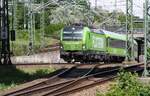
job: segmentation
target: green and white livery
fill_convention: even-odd
[[[70,62],[73,60],[76,62],[120,62],[124,61],[126,54],[130,54],[131,53],[126,53],[126,35],[116,33],[100,29],[91,29],[87,27],[81,26],[66,26],[61,33],[61,36],[60,43],[61,41],[60,57],[64,59],[65,61]],[[137,58],[137,45],[136,41],[134,41],[134,46],[135,50],[134,54],[136,60]],[[130,42],[129,40],[128,42]]]

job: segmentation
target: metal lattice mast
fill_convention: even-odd
[[[26,0],[24,0],[24,29],[28,28],[27,27],[27,23],[26,18],[27,18],[26,13],[27,12],[26,7]]]
[[[134,43],[133,38],[133,0],[126,0],[126,37],[127,41],[126,46],[126,52],[130,54],[127,54],[126,59],[127,61],[132,60],[130,61],[134,61],[134,45],[133,41]]]
[[[9,18],[8,9],[8,0],[0,0],[0,23],[1,27],[0,25],[1,37],[2,44],[1,48],[2,46],[1,50],[1,54],[0,58],[1,60],[1,64],[11,64],[10,53],[10,46],[9,31],[9,20],[8,16]]]
[[[35,29],[35,14],[32,9],[33,21],[32,19],[33,23],[32,27],[33,33],[33,43],[35,44],[34,40],[35,41],[36,40],[35,35],[36,34]],[[31,6],[34,6],[35,3],[33,3],[33,5]],[[32,1],[34,2],[34,0]],[[33,7],[32,7],[32,8],[33,8]]]
[[[97,9],[97,0],[95,0],[95,9]]]
[[[28,25],[29,39],[29,50],[28,55],[34,54],[33,53],[33,45],[34,41],[33,43],[34,38],[34,34],[33,25],[33,7],[32,9],[33,1],[32,0],[28,0]]]
[[[35,44],[34,40],[35,41],[36,40],[35,35],[36,34],[35,31],[35,25],[36,27],[35,22],[35,14],[34,10],[35,6],[35,0],[32,0],[32,17],[33,15],[32,20],[32,24],[33,36],[33,44]]]
[[[18,0],[12,0],[12,7],[11,5],[12,9],[12,21],[11,32],[11,36],[12,37],[12,34],[13,35],[16,35],[17,24],[17,20],[16,16],[17,6]],[[12,38],[11,39],[12,43],[11,41],[11,45],[12,51],[11,49],[13,55],[14,48],[13,50],[14,47],[14,43],[12,42],[15,41],[15,40],[12,40]],[[14,38],[15,39],[15,38],[15,36],[13,36],[14,37]]]
[[[148,56],[146,55],[148,55],[147,51],[150,47],[150,46],[147,45],[150,43],[149,35],[150,37],[150,12],[149,14],[150,7],[149,2],[150,4],[149,0],[145,0],[145,6],[144,10],[145,16],[144,15],[145,23],[145,30],[144,35],[145,33],[144,39],[145,37],[144,42],[144,71],[143,75],[146,77],[148,74],[149,76],[149,73],[147,69],[148,63]]]
[[[41,24],[40,23],[41,36],[41,47],[43,48],[45,45],[45,8],[42,9],[40,20],[41,18],[40,22]],[[44,6],[44,0],[42,0],[41,3],[42,6]]]
[[[16,30],[16,25],[17,27],[16,23],[17,25],[16,20],[17,20],[16,16],[17,4],[17,0],[12,0],[12,30]]]
[[[117,9],[117,0],[115,0],[114,6],[114,10],[113,21],[114,25],[118,24],[117,23],[117,11],[116,13]]]

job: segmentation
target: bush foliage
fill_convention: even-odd
[[[118,83],[114,84],[106,94],[102,94],[98,93],[97,96],[150,96],[150,92],[149,89],[150,91],[150,86],[143,85],[143,84],[139,82],[137,78],[138,76],[137,74],[133,74],[129,72],[121,71],[118,75],[117,82]]]

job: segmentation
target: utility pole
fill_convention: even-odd
[[[12,0],[12,30],[15,30],[16,28],[16,14],[17,4],[17,0]]]
[[[0,60],[1,58],[0,64],[12,64],[10,57],[10,46],[9,31],[9,21],[8,6],[8,0],[0,0],[0,24],[1,38],[0,37],[2,44],[1,53]]]
[[[134,44],[133,29],[133,0],[126,0],[126,40],[127,38],[126,46],[126,50],[127,54],[126,57],[126,61],[131,61],[129,60],[134,61],[135,61],[134,58]]]
[[[26,2],[28,1],[24,0],[24,31],[27,27],[27,22],[26,17],[27,19],[26,12],[27,12],[26,7]]]
[[[16,22],[15,24],[16,19],[15,15],[16,17],[16,0],[12,0],[12,6],[11,4],[12,10],[12,24],[11,29],[14,30],[16,26],[15,27]]]
[[[33,13],[34,15],[32,5],[33,5],[33,1],[32,0],[28,0],[28,25],[29,39],[29,49],[28,47],[29,50],[27,55],[30,55],[34,53],[33,47],[34,43],[33,45],[34,41],[34,36],[33,23]]]
[[[40,16],[42,17],[40,17],[41,21],[40,19],[40,23],[41,37],[41,47],[44,48],[45,44],[45,8],[43,8]],[[44,0],[41,0],[41,5],[44,6]]]
[[[115,0],[114,4],[114,8],[113,19],[113,24],[116,28],[117,22],[117,11],[116,13],[117,9],[117,0]]]
[[[97,8],[97,0],[95,0],[95,11]]]
[[[12,9],[12,18],[11,23],[12,21],[11,25],[12,23],[11,29],[10,33],[11,31],[11,42],[12,40],[11,45],[12,51],[11,49],[13,55],[13,50],[14,46],[13,41],[15,41],[16,37],[16,25],[17,27],[16,23],[17,25],[16,20],[17,22],[16,16],[17,4],[18,0],[12,0],[12,7],[11,5]]]
[[[145,16],[144,15],[145,22],[145,26],[144,39],[145,37],[144,42],[144,70],[143,74],[145,77],[149,75],[148,68],[147,70],[148,66],[148,55],[147,57],[148,53],[148,49],[150,48],[150,45],[148,45],[150,42],[150,38],[149,40],[150,36],[150,7],[149,2],[150,4],[149,0],[145,0],[145,6],[144,10]]]

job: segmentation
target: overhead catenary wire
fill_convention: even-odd
[[[49,0],[49,1],[40,6],[35,8],[33,11],[33,12],[37,12],[43,9],[43,8],[47,8],[48,6],[52,4],[56,4],[57,5],[59,0]]]

